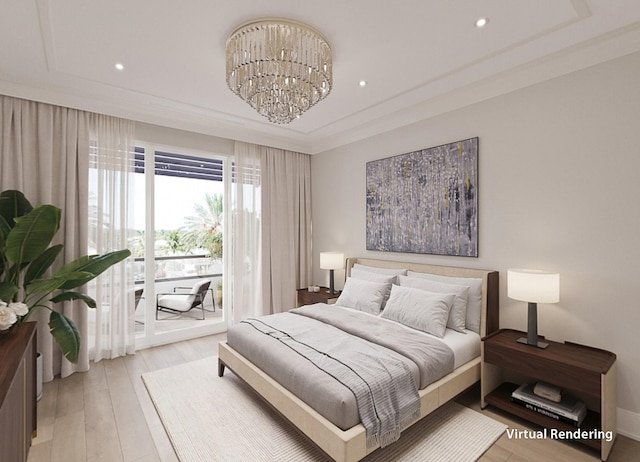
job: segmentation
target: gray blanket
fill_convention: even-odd
[[[405,363],[405,359],[396,352],[349,334],[329,324],[315,322],[310,319],[288,313],[282,313],[260,318],[252,318],[242,321],[262,333],[282,343],[349,388],[355,395],[360,418],[366,430],[368,447],[379,445],[384,447],[400,438],[400,430],[419,418],[420,410],[420,401],[413,375]]]
[[[348,333],[385,347],[394,351],[412,360],[418,367],[420,374],[420,380],[419,389],[422,389],[453,371],[455,358],[452,349],[441,341],[430,337],[421,332],[410,329],[394,322],[378,318],[358,311],[344,309],[336,306],[323,304],[314,304],[291,310],[290,312],[312,318],[340,329]]]

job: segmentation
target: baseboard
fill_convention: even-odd
[[[635,440],[640,441],[640,413],[636,413],[619,408],[617,410],[617,426],[618,434],[628,437]]]

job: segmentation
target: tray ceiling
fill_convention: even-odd
[[[313,153],[320,152],[614,58],[640,50],[640,3],[636,0],[407,0],[373,3],[365,0],[327,0],[313,4],[296,0],[273,0],[269,2],[205,0],[163,1],[10,0],[4,3],[0,26],[0,93],[68,106],[223,137]],[[237,25],[261,17],[286,17],[307,23],[325,34],[332,47],[334,60],[334,86],[328,98],[286,126],[271,124],[228,90],[224,76],[226,38]],[[473,23],[482,16],[490,19],[485,29],[476,28]],[[124,71],[115,70],[115,63],[123,63]],[[361,80],[368,81],[365,87],[358,86]]]

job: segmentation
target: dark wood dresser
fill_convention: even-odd
[[[13,326],[9,332],[0,332],[0,429],[0,461],[26,461],[33,436],[35,436],[37,423],[36,388],[36,322],[29,322]]]

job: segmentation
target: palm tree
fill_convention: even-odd
[[[179,230],[169,230],[166,234],[165,239],[169,251],[174,255],[178,252],[184,250],[184,246],[182,242],[182,235],[183,233]]]
[[[223,199],[222,194],[212,194],[206,193],[204,199],[204,204],[198,203],[194,205],[195,216],[185,217],[186,231],[183,237],[183,243],[186,248],[202,248],[208,250],[212,259],[218,259],[222,258],[223,227],[222,223],[223,211]]]

